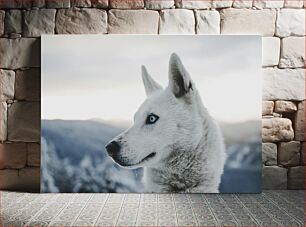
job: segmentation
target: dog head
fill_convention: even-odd
[[[172,54],[170,58],[169,67],[169,82],[168,87],[164,89],[156,82],[151,77],[144,66],[142,66],[142,77],[147,97],[134,116],[134,125],[110,141],[106,146],[106,150],[116,163],[127,168],[135,168],[147,166],[150,167],[156,167],[176,149],[183,149],[187,151],[195,148],[200,141],[202,130],[202,119],[198,109],[199,98],[194,84],[179,58],[176,54]]]

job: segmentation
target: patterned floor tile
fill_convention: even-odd
[[[265,191],[261,194],[226,194],[222,195],[208,194],[90,194],[69,194],[65,193],[61,194],[38,194],[22,193],[1,191],[1,203],[3,222],[4,226],[124,226],[215,226],[304,226],[304,191]]]

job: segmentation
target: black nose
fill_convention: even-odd
[[[108,153],[111,157],[115,156],[120,150],[120,145],[115,141],[111,141],[113,142],[108,143],[105,148],[106,148],[106,149]]]

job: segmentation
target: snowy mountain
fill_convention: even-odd
[[[79,121],[75,120],[71,121],[61,120],[43,120],[41,125],[42,137],[42,183],[41,191],[45,192],[135,192],[141,191],[142,187],[140,180],[142,173],[142,169],[134,170],[129,170],[121,168],[112,161],[107,154],[104,147],[106,143],[123,130],[104,123],[93,121]]]
[[[99,120],[95,119],[86,121],[73,120],[69,121],[65,120],[42,120],[42,182],[41,192],[141,192],[144,188],[140,181],[143,172],[142,169],[132,170],[128,170],[120,167],[113,162],[108,156],[104,147],[107,142],[125,129],[126,123],[123,127]],[[259,192],[261,188],[261,136],[258,128],[261,129],[261,122],[248,122],[240,124],[221,124],[227,147],[228,158],[226,163],[225,170],[220,188],[221,192]]]

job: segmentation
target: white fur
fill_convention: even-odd
[[[217,193],[223,171],[225,160],[225,149],[222,134],[219,127],[211,117],[206,109],[203,105],[201,99],[193,81],[176,54],[172,54],[170,59],[169,68],[169,86],[163,90],[161,86],[153,80],[144,67],[142,67],[142,76],[145,87],[147,98],[137,111],[134,117],[134,125],[116,137],[112,140],[117,142],[121,148],[119,153],[114,160],[127,168],[133,168],[144,167],[144,176],[143,181],[147,192],[188,192]],[[149,125],[145,123],[147,117],[151,112],[160,118],[153,124]],[[154,152],[155,157],[142,161],[142,160]]]

